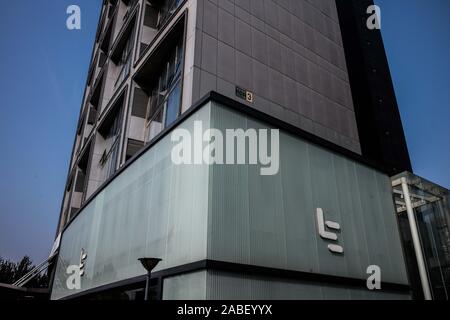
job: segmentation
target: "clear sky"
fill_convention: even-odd
[[[374,0],[381,7],[382,25],[382,32],[390,66],[413,167],[416,174],[450,189],[450,0]]]
[[[54,238],[67,171],[100,8],[101,0],[15,0],[11,1],[0,1],[0,151],[0,256],[17,259],[27,253],[38,263],[47,256]],[[382,30],[413,164],[416,173],[450,188],[450,4],[450,0],[376,0],[382,9]],[[72,4],[80,5],[82,15],[82,31],[70,31],[66,29],[66,8]]]

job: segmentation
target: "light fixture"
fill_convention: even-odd
[[[146,269],[147,273],[146,283],[145,292],[145,296],[144,300],[147,301],[149,300],[149,284],[150,286],[151,273],[153,270],[158,264],[158,263],[162,261],[162,259],[156,258],[141,258],[137,260],[139,260],[144,268]]]

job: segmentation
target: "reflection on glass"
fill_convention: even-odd
[[[162,131],[163,127],[162,121],[163,113],[161,109],[158,113],[149,124],[148,137],[147,141],[151,141],[154,138]]]
[[[172,91],[168,98],[166,116],[165,123],[166,127],[170,125],[177,119],[179,112],[179,107],[181,95],[181,81],[178,81],[178,83],[176,86]]]

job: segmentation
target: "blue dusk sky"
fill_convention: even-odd
[[[101,4],[101,0],[16,0],[0,2],[0,94],[0,256],[16,260],[27,254],[37,263],[46,258],[50,250],[55,234],[68,167]],[[449,188],[450,182],[450,0],[376,0],[382,11],[382,30],[413,166],[416,173]],[[82,30],[69,31],[66,27],[66,8],[72,4],[80,5],[82,17]]]

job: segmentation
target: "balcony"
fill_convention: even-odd
[[[128,76],[130,74],[133,58],[133,49],[136,19],[137,14],[135,10],[132,18],[125,24],[119,34],[117,39],[114,44],[111,53],[111,59],[114,63],[116,67],[117,71],[117,75],[116,80],[114,84],[114,90],[118,88],[121,84]]]
[[[125,93],[124,91],[102,117],[99,122],[95,150],[94,154],[101,155],[97,163],[93,163],[95,169],[92,174],[91,178],[102,183],[105,181],[115,173],[118,167],[120,142],[122,127],[122,115],[125,98]]]
[[[165,128],[171,125],[178,117],[180,113],[182,90],[182,82],[184,55],[184,26],[183,19],[181,19],[154,51],[147,60],[137,72],[134,79],[140,90],[140,95],[134,97],[133,108],[135,114],[140,113],[135,110],[145,110],[145,133],[144,142],[148,143],[155,137]]]
[[[160,31],[164,28],[174,15],[179,7],[181,6],[184,1],[182,0],[147,0],[145,6],[145,13],[139,38],[140,39],[139,50],[139,56],[142,56],[146,51],[146,50],[156,37]]]

